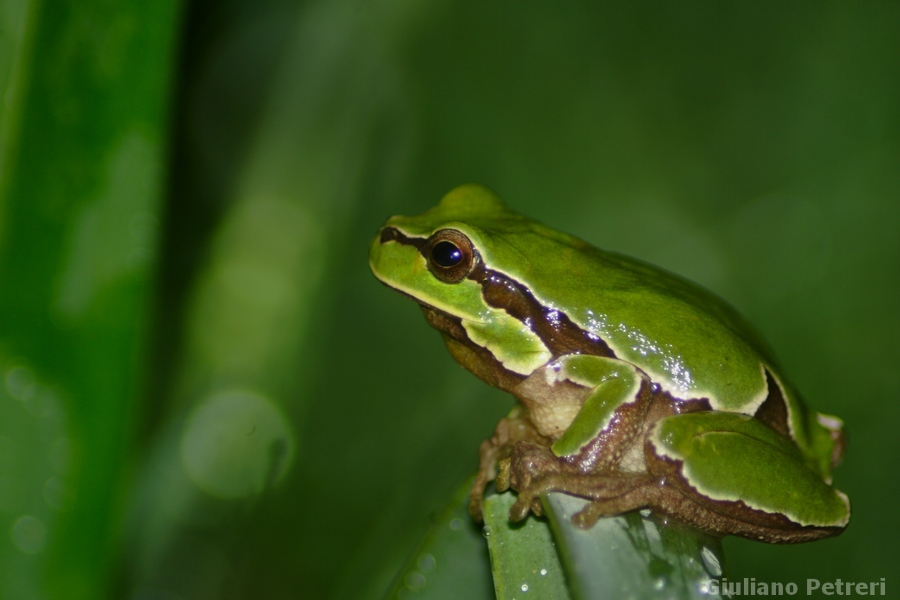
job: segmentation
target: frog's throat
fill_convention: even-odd
[[[445,343],[453,358],[462,366],[490,385],[509,392],[526,377],[508,369],[485,347],[474,343],[469,337],[459,318],[448,314],[440,310],[420,302],[421,307],[428,323],[442,333]]]

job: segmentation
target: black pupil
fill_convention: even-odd
[[[463,258],[463,254],[461,250],[451,242],[446,241],[442,241],[434,245],[431,252],[434,262],[442,267],[452,267],[460,263]]]

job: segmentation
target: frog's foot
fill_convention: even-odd
[[[511,457],[500,463],[500,473],[497,478],[498,489],[512,488],[518,492],[517,502],[510,508],[510,520],[517,521],[524,519],[530,511],[538,515],[542,514],[540,495],[549,492],[559,492],[594,500],[573,519],[579,526],[590,527],[602,516],[618,514],[646,506],[647,495],[658,483],[657,479],[645,473],[610,472],[606,473],[585,473],[552,453],[549,448],[526,442],[520,442],[515,448]]]
[[[509,464],[509,457],[517,443],[527,439],[527,443],[537,446],[550,444],[550,440],[539,434],[530,421],[524,415],[520,409],[516,408],[506,417],[500,420],[492,437],[482,442],[479,451],[479,469],[469,494],[470,499],[469,512],[477,522],[483,522],[483,510],[482,505],[484,493],[486,486],[497,477],[497,462]],[[505,491],[509,487],[508,468],[502,473],[503,477],[497,484],[500,492]]]

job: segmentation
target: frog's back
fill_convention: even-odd
[[[767,387],[764,366],[775,367],[771,352],[750,324],[723,300],[695,283],[637,259],[600,250],[579,239],[531,221],[527,227],[520,222],[500,235],[486,235],[482,244],[488,264],[505,265],[504,273],[519,282],[525,282],[536,299],[547,308],[564,312],[570,320],[590,334],[600,337],[619,358],[637,364],[676,398],[708,398],[714,408],[751,413],[766,399]]]

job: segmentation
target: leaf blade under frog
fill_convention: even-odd
[[[560,493],[550,493],[541,498],[552,528],[573,596],[581,599],[616,597],[627,597],[636,599],[679,598],[720,598],[718,594],[709,594],[709,582],[722,577],[724,563],[720,539],[674,522],[662,523],[648,511],[634,512],[614,517],[600,519],[590,530],[581,529],[572,524],[571,517],[587,504],[585,500]]]
[[[554,600],[569,600],[571,596],[566,583],[565,576],[547,520],[530,517],[519,523],[510,523],[508,511],[516,499],[514,494],[507,492],[486,497],[484,503],[485,532],[487,536],[497,600],[509,600],[526,597]]]

